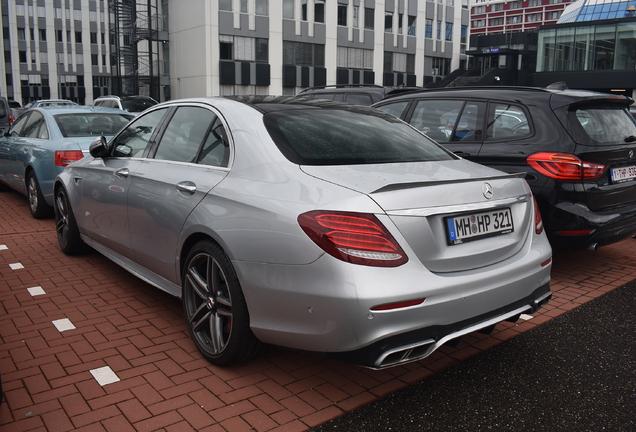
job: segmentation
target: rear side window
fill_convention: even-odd
[[[360,105],[370,106],[373,102],[371,96],[367,94],[359,93],[350,93],[346,95],[346,97],[345,101],[349,103]]]
[[[629,115],[627,111],[621,107],[611,107],[613,106],[597,107],[595,106],[576,109],[568,113],[570,126],[576,141],[582,144],[606,144],[610,145],[619,144],[623,144],[630,141],[626,141],[629,137],[636,136],[636,122],[633,117]]]
[[[173,116],[160,142],[155,155],[155,159],[194,163],[200,147],[210,128],[212,123],[216,118],[214,113],[204,108],[194,107],[179,107]]]
[[[269,113],[264,118],[267,129],[280,150],[290,161],[302,165],[347,165],[450,160],[455,158],[440,146],[415,131],[392,116],[364,107],[356,107],[349,110],[333,110],[329,109],[313,110],[293,110]]]
[[[396,117],[401,118],[403,113],[409,102],[407,100],[402,102],[398,102],[390,104],[386,104],[381,106],[375,107],[378,109]]]
[[[505,103],[491,103],[489,110],[487,128],[487,139],[490,141],[509,140],[523,137],[531,134],[528,119],[524,111],[521,107]]]

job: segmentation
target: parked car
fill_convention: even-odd
[[[538,309],[550,298],[551,251],[527,183],[522,178],[460,159],[401,121],[371,108],[327,101],[290,97],[236,96],[179,100],[159,104],[142,113],[109,142],[98,140],[89,148],[92,155],[65,168],[54,185],[57,234],[61,249],[68,254],[82,253],[87,244],[147,282],[182,299],[186,321],[195,344],[204,356],[219,366],[255,358],[270,344],[293,348],[380,369],[423,358],[449,340]]]
[[[6,132],[13,122],[14,119],[12,111],[6,98],[0,96],[0,135]]]
[[[512,87],[459,87],[415,92],[383,100],[374,106],[404,120],[461,157],[510,173],[523,172],[537,200],[549,239],[554,248],[564,250],[596,248],[630,237],[636,232],[636,124],[627,109],[632,100],[627,97],[579,90]]]
[[[148,96],[143,96],[141,95],[121,97],[112,95],[102,96],[94,100],[93,105],[98,106],[121,109],[129,112],[135,114],[141,113],[146,109],[157,104],[159,102]]]
[[[11,109],[13,117],[13,120],[17,119],[21,113],[25,110],[19,102],[13,100],[9,100],[8,102],[9,106]],[[0,135],[2,134],[1,132]]]
[[[42,99],[44,100],[39,100],[28,103],[24,106],[24,110],[39,107],[59,107],[76,106],[80,105],[70,100],[62,99]]]
[[[347,85],[333,85],[313,87],[302,90],[297,96],[301,97],[317,99],[326,99],[338,101],[342,101],[354,104],[368,106],[380,101],[390,95],[398,94],[416,89],[411,87],[400,87],[390,88],[377,85],[355,85],[349,84]]]
[[[52,215],[53,195],[53,181],[66,165],[83,157],[92,141],[101,134],[111,137],[133,118],[132,114],[119,110],[101,108],[70,106],[51,108],[33,108],[22,114],[0,140],[0,182],[5,184],[27,196],[29,200],[29,208],[34,218],[42,218]]]

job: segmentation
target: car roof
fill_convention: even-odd
[[[121,114],[132,116],[132,114],[126,111],[114,108],[110,108],[90,106],[85,106],[80,105],[76,106],[67,106],[45,107],[35,107],[28,111],[38,111],[52,115],[71,114],[102,113]]]
[[[443,95],[453,95],[465,97],[467,93],[477,96],[482,97],[486,96],[493,99],[498,99],[510,97],[518,97],[524,94],[540,95],[543,94],[547,96],[557,95],[574,99],[589,98],[601,98],[605,99],[612,98],[617,100],[631,100],[627,96],[596,92],[587,90],[552,88],[513,86],[466,86],[464,87],[454,87],[411,91],[394,95],[387,95],[381,102],[392,100],[409,99],[415,96],[423,96],[427,97]]]

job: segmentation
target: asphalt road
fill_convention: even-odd
[[[359,432],[374,431],[636,431],[636,280],[614,290],[567,313],[409,387],[313,429],[314,432],[333,431]]]

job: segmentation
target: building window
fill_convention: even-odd
[[[46,29],[39,29],[39,40],[41,41],[45,41],[47,40],[46,35]]]
[[[257,15],[264,16],[268,16],[268,0],[255,0],[255,14]]]
[[[295,0],[283,0],[283,18],[288,19],[294,19],[295,17],[294,12]],[[306,1],[308,0],[303,0],[302,8],[302,20],[306,20]]]
[[[391,12],[386,12],[385,10],[385,32],[389,32],[389,33],[393,31],[393,13]]]
[[[75,42],[77,43],[81,43],[82,41],[82,32],[75,32]]]
[[[220,60],[227,60],[259,62],[268,63],[268,39],[243,37],[227,35],[220,35]]]
[[[467,40],[468,26],[464,25],[462,25],[461,28],[460,43],[462,44],[466,44],[467,42]]]
[[[542,17],[542,14],[540,13],[536,13],[534,14],[530,14],[526,15],[526,22],[536,22],[541,21]]]
[[[496,18],[490,19],[490,26],[499,26],[503,25],[503,17],[498,17],[500,18]]]
[[[516,15],[518,16],[512,16],[507,18],[507,24],[517,24],[522,22],[522,16],[520,15]]]
[[[24,40],[26,39],[26,35],[25,30],[24,28],[18,28],[17,30],[17,34],[18,40]]]
[[[425,24],[425,37],[428,38],[432,38],[433,24],[433,20],[431,19],[426,19]]]
[[[477,6],[473,8],[473,14],[482,14],[486,12],[486,6],[482,6]]]
[[[408,35],[411,36],[416,36],[416,16],[410,16],[409,14],[408,19]]]
[[[325,0],[314,0],[314,21],[320,23],[324,23],[325,21]]]
[[[359,6],[355,6],[354,4],[353,9],[353,28],[359,28]]]
[[[504,4],[502,3],[497,3],[492,6],[494,11],[502,11],[504,8]]]
[[[365,15],[364,28],[367,29],[373,30],[374,28],[374,14],[375,10],[371,8],[365,8]]]
[[[19,51],[19,62],[22,63],[27,63],[27,52],[25,51]]]
[[[91,32],[90,35],[90,43],[93,44],[97,44],[97,33],[95,32]]]
[[[368,50],[356,48],[343,47],[339,46],[338,51],[337,67],[352,69],[373,69],[373,50]]]
[[[98,54],[91,54],[91,65],[94,66],[98,66]]]
[[[59,42],[63,42],[63,31],[61,30],[57,30],[56,33],[56,41]]]
[[[342,26],[346,26],[347,24],[347,5],[339,4],[338,3],[337,16],[337,25]]]
[[[226,11],[232,11],[232,1],[234,0],[219,0],[219,10]]]
[[[522,5],[521,1],[516,1],[508,3],[509,7],[509,9],[518,9],[522,7]]]
[[[445,40],[447,41],[451,41],[452,39],[452,34],[453,24],[451,23],[446,23]]]
[[[283,64],[290,65],[305,66],[320,67],[324,67],[325,63],[325,56],[324,45],[287,41],[283,41]]]
[[[541,0],[529,0],[528,5],[528,7],[533,7],[540,6],[541,4]]]
[[[240,0],[240,12],[243,13],[248,13],[248,4],[247,0]]]
[[[437,35],[436,39],[440,40],[441,39],[441,35],[442,21],[438,21],[437,24]]]

